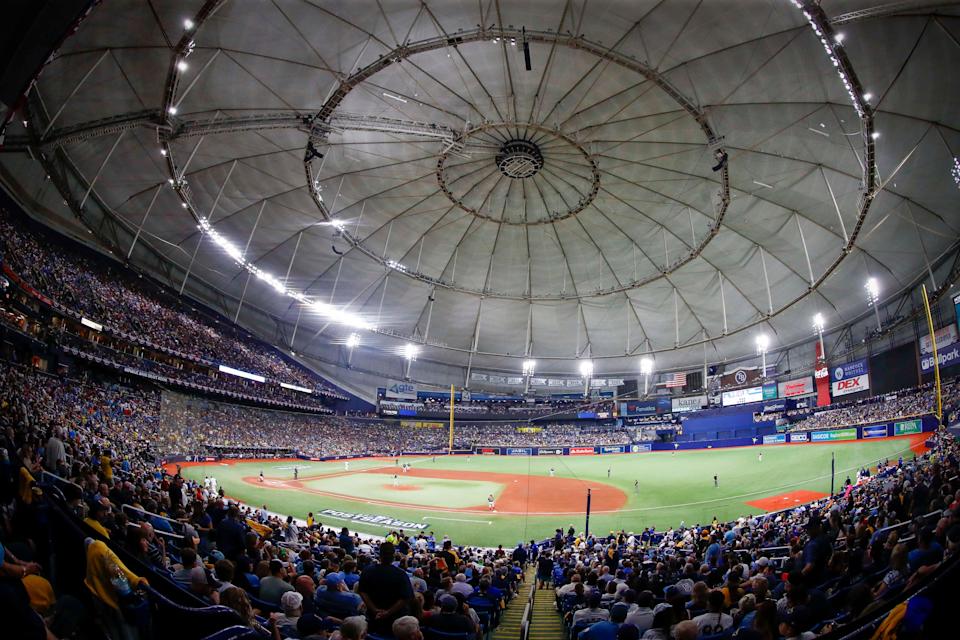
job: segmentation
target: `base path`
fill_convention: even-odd
[[[627,501],[627,495],[618,488],[600,482],[579,480],[571,478],[508,474],[474,471],[454,471],[410,468],[403,478],[431,478],[464,481],[477,481],[497,483],[503,487],[496,500],[496,513],[503,515],[560,515],[585,513],[586,489],[591,489],[591,510],[595,512],[613,512],[622,509]],[[303,483],[313,479],[331,477],[327,475],[288,480],[269,479],[263,484],[254,476],[242,478],[244,482],[254,486],[296,490],[300,492],[385,506],[411,508],[427,511],[481,513],[490,513],[485,502],[474,506],[459,508],[448,508],[397,501],[367,498],[360,496],[309,488]],[[361,474],[395,475],[396,471],[392,466],[355,472]],[[335,474],[341,477],[349,474]]]

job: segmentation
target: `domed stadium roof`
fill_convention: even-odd
[[[751,355],[757,334],[769,334],[773,350],[813,339],[811,317],[822,312],[829,328],[845,325],[868,312],[864,281],[876,277],[885,298],[915,284],[957,248],[959,188],[951,172],[960,148],[960,84],[951,79],[960,60],[960,11],[942,2],[831,1],[802,8],[791,0],[710,1],[674,0],[475,2],[392,0],[167,1],[101,4],[67,40],[28,96],[29,126],[11,125],[1,162],[6,185],[46,222],[78,232],[62,190],[98,242],[286,348],[332,363],[349,333],[359,330],[365,357],[385,364],[407,342],[422,343],[420,359],[434,364],[434,379],[462,379],[466,367],[519,372],[523,358],[536,358],[543,370],[575,374],[579,358],[592,358],[599,373],[635,372],[639,355],[654,354],[659,369],[695,366]]]

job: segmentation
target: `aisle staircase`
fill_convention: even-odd
[[[531,615],[527,638],[531,640],[561,640],[566,637],[566,632],[561,615],[557,610],[555,603],[556,597],[553,588],[538,590],[534,589],[534,597],[531,609]]]

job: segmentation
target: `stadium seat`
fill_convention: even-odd
[[[466,632],[461,633],[445,632],[427,627],[423,630],[425,640],[474,640],[474,634]]]
[[[235,626],[242,626],[242,620],[234,610],[223,606],[210,606],[199,608],[185,607],[170,600],[149,585],[146,589],[152,612],[152,631],[156,638],[176,638],[180,640],[200,640],[219,631]]]
[[[202,640],[252,640],[263,637],[254,629],[246,626],[236,625],[221,630],[206,637]]]

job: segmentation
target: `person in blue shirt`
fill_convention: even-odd
[[[347,591],[343,578],[339,573],[333,573],[325,576],[324,582],[327,588],[316,593],[315,600],[316,610],[325,615],[330,615],[342,619],[358,614],[363,599],[358,594]]]
[[[705,555],[706,563],[712,568],[717,568],[719,565],[722,553],[722,548],[718,541],[717,537],[715,535],[711,537],[711,543],[707,548]]]

